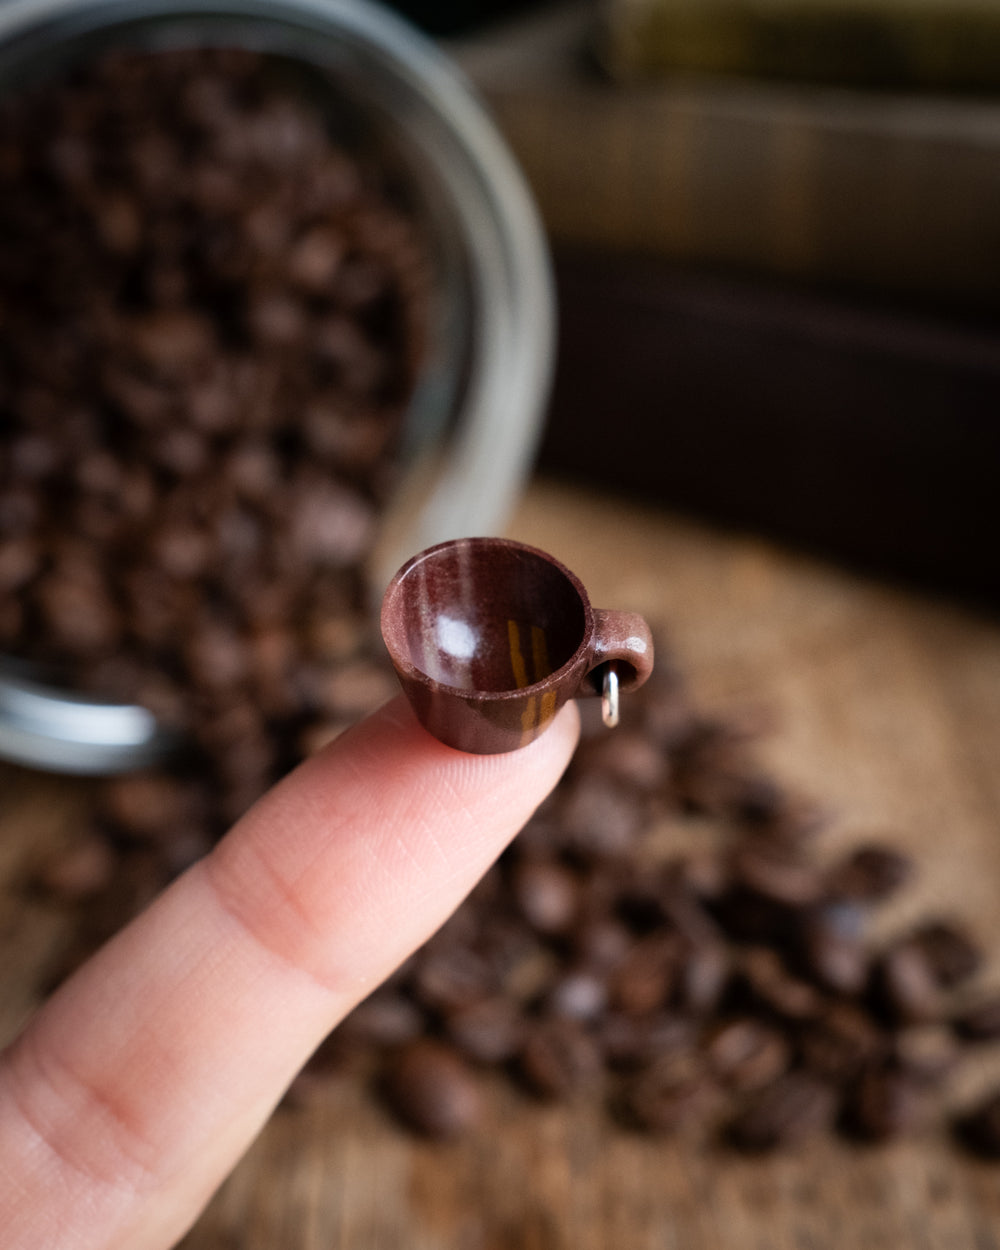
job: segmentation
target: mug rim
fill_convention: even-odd
[[[394,666],[426,689],[476,703],[509,702],[545,692],[558,685],[580,660],[582,652],[592,645],[596,626],[594,611],[586,590],[579,578],[557,558],[535,546],[508,538],[491,536],[471,536],[439,542],[412,556],[397,570],[386,587],[380,613],[380,628],[382,637]],[[442,682],[417,667],[395,643],[397,631],[386,627],[392,602],[406,577],[428,558],[432,558],[444,549],[455,548],[465,544],[477,546],[503,547],[537,558],[561,574],[576,593],[583,611],[584,625],[581,640],[568,659],[544,678],[524,686],[495,691],[457,686]]]

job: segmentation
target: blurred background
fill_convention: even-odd
[[[804,0],[760,7],[735,0],[572,0],[568,3],[409,3],[395,6],[443,40],[485,97],[531,183],[557,257],[560,327],[556,383],[540,459],[543,468],[799,543],[860,567],[996,605],[1000,584],[992,543],[1000,528],[996,484],[1000,382],[1000,11],[981,0],[914,4],[877,0],[865,5]]]

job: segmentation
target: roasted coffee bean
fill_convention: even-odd
[[[645,873],[638,873],[619,864],[614,872],[607,870],[598,879],[591,878],[588,896],[592,902],[598,889],[613,891],[614,915],[624,922],[632,933],[639,937],[669,935],[679,937],[667,916],[664,892],[657,878]],[[607,905],[608,899],[599,897],[599,901]]]
[[[708,1029],[703,1039],[703,1047],[711,1070],[723,1085],[738,1092],[751,1091],[768,1085],[788,1069],[791,1059],[791,1047],[782,1032],[774,1027],[751,1017],[738,1017],[723,1021]]]
[[[843,1110],[842,1123],[847,1132],[869,1141],[885,1141],[913,1131],[923,1123],[927,1113],[927,1096],[925,1084],[906,1071],[890,1064],[868,1066],[849,1086]]]
[[[556,952],[532,939],[532,935],[525,933],[517,936],[513,951],[504,954],[504,966],[500,981],[502,991],[529,1010],[544,999],[562,967],[562,962]]]
[[[921,949],[939,985],[947,989],[954,988],[965,981],[978,971],[983,961],[983,951],[959,923],[948,921],[929,921],[918,926],[910,933],[910,939]]]
[[[920,944],[907,937],[896,942],[880,953],[873,966],[872,989],[876,1005],[891,1018],[903,1023],[922,1023],[940,1018],[943,1008],[941,988],[934,965]]]
[[[457,1137],[476,1126],[482,1116],[482,1098],[476,1079],[454,1050],[430,1039],[421,1039],[402,1048],[388,1060],[381,1081],[382,1093],[391,1110],[410,1128],[424,1136],[443,1140]]]
[[[891,1040],[890,1058],[894,1065],[918,1082],[935,1085],[948,1075],[959,1060],[959,1046],[953,1034],[946,1025],[928,1024],[910,1026],[894,1031]]]
[[[696,851],[671,859],[665,867],[663,875],[666,888],[671,891],[678,890],[698,904],[703,915],[711,915],[707,909],[718,903],[732,886],[731,867],[726,857],[713,851]]]
[[[445,1016],[444,1026],[447,1037],[464,1056],[478,1064],[489,1065],[505,1064],[517,1054],[522,1045],[527,1026],[520,1004],[514,1000],[499,995],[456,1008]]]
[[[647,809],[642,797],[624,785],[600,776],[584,776],[567,781],[567,790],[560,807],[560,822],[566,832],[568,845],[584,856],[611,857],[628,855],[647,818]]]
[[[671,783],[674,793],[687,812],[713,817],[723,817],[740,808],[744,800],[749,779],[736,769],[730,770],[699,764],[674,770],[671,776]]]
[[[956,1116],[954,1122],[955,1133],[961,1143],[975,1154],[988,1159],[1000,1159],[1000,1092],[992,1092],[971,1108]]]
[[[571,950],[582,964],[599,972],[607,973],[621,964],[633,946],[634,937],[623,923],[614,917],[599,913],[593,917],[585,915],[579,918],[569,937]]]
[[[672,998],[683,956],[683,943],[673,934],[650,936],[636,943],[615,971],[611,981],[611,1000],[617,1008],[628,1015],[639,1016],[651,1013],[666,1006]]]
[[[750,828],[769,826],[786,800],[770,777],[762,772],[747,752],[748,744],[759,735],[763,726],[753,716],[743,719],[733,716],[725,720],[694,715],[689,720],[679,739],[671,744],[671,786],[675,798],[685,809],[697,813],[734,819]]]
[[[560,800],[562,787],[566,784],[565,778],[556,789],[529,820],[518,836],[516,846],[509,848],[501,857],[501,863],[512,862],[521,858],[551,858],[559,855],[566,850],[568,840],[566,832],[554,810]]]
[[[797,1145],[810,1136],[829,1127],[833,1121],[836,1105],[835,1093],[827,1083],[801,1071],[793,1071],[783,1075],[750,1096],[743,1108],[731,1119],[726,1129],[726,1137],[731,1145],[746,1153],[764,1153]]]
[[[964,1040],[978,1042],[991,1041],[1000,1039],[1000,994],[984,998],[955,1013],[952,1018],[952,1026],[957,1036]]]
[[[786,792],[767,819],[758,819],[749,824],[744,820],[743,827],[759,843],[765,843],[782,852],[802,853],[807,846],[830,823],[830,812],[814,801],[803,796]]]
[[[890,1035],[858,1003],[834,1002],[825,1006],[816,1019],[807,1023],[796,1034],[796,1046],[801,1065],[820,1078],[840,1083],[851,1080],[866,1066],[884,1059],[891,1047]]]
[[[701,1056],[692,1051],[662,1056],[626,1079],[615,1103],[616,1110],[626,1124],[660,1135],[672,1134],[695,1124],[703,1124],[718,1102],[717,1092]]]
[[[757,842],[740,845],[733,858],[733,871],[736,884],[751,894],[767,902],[792,908],[806,907],[819,901],[823,895],[824,887],[822,876],[816,866],[805,857]]]
[[[513,896],[528,924],[537,932],[548,935],[566,932],[574,920],[579,904],[580,891],[576,876],[566,867],[556,861],[530,858],[513,866],[510,879]]]
[[[530,1092],[544,1099],[563,1100],[600,1090],[602,1071],[601,1055],[592,1037],[577,1024],[567,1019],[554,1017],[537,1021],[531,1025],[517,1057],[517,1072]]]
[[[734,718],[727,719],[701,715],[688,706],[682,733],[670,742],[670,760],[677,774],[707,774],[732,771],[735,765],[744,761],[743,747],[747,738]]]
[[[497,977],[488,961],[474,951],[459,945],[448,945],[439,941],[414,968],[410,980],[411,991],[418,1002],[426,1008],[447,1013],[489,997],[498,989]]]
[[[397,1046],[414,1040],[422,1036],[426,1027],[425,1017],[412,1000],[397,991],[381,989],[362,1001],[337,1027],[342,1039],[373,1046]]]
[[[765,945],[785,949],[792,943],[798,927],[798,909],[766,898],[737,884],[730,884],[723,894],[711,904],[712,913],[727,936],[735,943],[741,946]]]
[[[107,841],[97,836],[89,835],[47,856],[31,873],[31,885],[47,898],[70,903],[78,903],[93,897],[109,887],[114,880],[116,865],[116,857]]]
[[[735,789],[732,801],[735,817],[740,823],[753,829],[771,829],[781,820],[786,802],[786,797],[780,784],[773,778],[764,774],[747,774],[740,779],[740,784]]]
[[[0,591],[13,595],[23,585],[31,581],[40,569],[42,561],[42,550],[37,540],[31,538],[11,537],[0,541]]]
[[[823,1007],[823,998],[814,987],[791,973],[781,956],[774,950],[764,947],[752,947],[743,952],[739,962],[739,979],[750,1002],[760,1009],[790,1021],[809,1021],[818,1017]]]
[[[595,1024],[594,1035],[606,1066],[613,1070],[632,1070],[649,1064],[659,1058],[682,1051],[689,1052],[698,1040],[698,1029],[694,1021],[669,1010],[639,1018],[612,1009],[605,1012]]]
[[[685,940],[691,948],[720,943],[724,940],[722,930],[712,915],[707,904],[712,895],[712,889],[723,889],[723,879],[712,882],[704,879],[706,875],[702,869],[702,880],[696,882],[694,875],[699,867],[692,865],[690,870],[680,869],[674,861],[668,864],[656,883],[655,894],[657,909],[667,926]]]
[[[121,624],[106,586],[83,570],[57,569],[40,577],[31,591],[34,603],[49,637],[65,656],[78,661],[89,661],[113,651],[120,644]]]
[[[686,946],[680,959],[673,992],[673,1000],[679,1010],[698,1016],[704,1016],[715,1010],[723,998],[729,986],[733,970],[730,954],[722,942],[704,941]]]
[[[558,976],[545,1000],[545,1009],[553,1015],[562,1016],[582,1022],[597,1020],[606,1010],[609,999],[609,988],[605,978],[586,968],[569,969]]]
[[[190,811],[185,788],[169,775],[158,773],[137,773],[123,775],[107,783],[103,792],[103,814],[116,832],[136,840],[167,840],[182,830]]]
[[[831,869],[827,876],[827,889],[836,897],[870,903],[879,902],[893,894],[913,875],[913,864],[910,858],[896,849],[876,843],[857,847]]]
[[[189,681],[197,689],[213,691],[226,698],[242,688],[248,677],[248,657],[243,639],[238,631],[219,622],[205,621],[190,638],[183,649],[182,661]]]

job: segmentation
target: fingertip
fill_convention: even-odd
[[[566,706],[537,740],[515,752],[477,756],[452,749],[428,734],[401,697],[390,701],[310,758],[259,801],[213,851],[211,868],[217,891],[256,931],[267,928],[269,945],[283,951],[291,964],[310,967],[326,984],[346,984],[343,961],[383,974],[428,935],[457,904],[558,783],[578,741],[579,718],[575,708]],[[337,935],[347,914],[351,914],[352,942],[317,941],[317,935]],[[393,929],[387,939],[386,916],[393,916]]]
[[[443,758],[459,758],[488,759],[524,762],[531,754],[556,765],[563,756],[562,768],[575,749],[580,736],[580,715],[575,701],[571,700],[564,704],[543,732],[529,743],[512,751],[476,755],[453,748],[434,737],[420,722],[406,698],[400,694],[379,709],[373,716],[395,724],[400,731],[420,739]]]
[[[554,732],[562,750],[566,751],[568,756],[572,755],[579,741],[581,729],[581,720],[579,710],[576,702],[572,700],[566,703],[557,715],[549,731]]]
[[[340,768],[348,758],[357,770],[368,769],[375,777],[389,768],[398,770],[403,760],[416,772],[422,772],[428,777],[461,774],[468,783],[494,786],[512,783],[516,778],[522,787],[530,774],[543,787],[554,787],[577,747],[580,734],[580,717],[575,702],[570,701],[558,712],[544,732],[531,742],[513,751],[479,755],[458,750],[436,739],[420,722],[405,697],[398,695],[326,746],[308,765],[312,770]]]

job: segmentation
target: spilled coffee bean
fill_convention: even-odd
[[[540,1098],[551,1100],[569,1100],[581,1095],[591,1096],[601,1083],[602,1063],[599,1047],[593,1036],[577,1022],[563,1017],[551,1016],[532,1022],[516,1059],[516,1070],[525,1087]]]
[[[959,1141],[967,1148],[980,1157],[996,1160],[1000,1159],[1000,1090],[988,1095],[976,1105],[956,1116],[954,1122],[954,1130]]]
[[[889,1063],[877,1063],[865,1068],[850,1088],[844,1101],[843,1123],[847,1132],[867,1141],[886,1141],[913,1132],[925,1122],[928,1106],[927,1083],[918,1079],[913,1072]]]
[[[800,1145],[807,1138],[830,1127],[836,1112],[837,1098],[835,1090],[824,1081],[802,1070],[782,1075],[750,1096],[747,1102],[732,1118],[726,1127],[726,1137],[730,1144],[747,1153],[765,1153]]]
[[[981,1000],[956,1012],[952,1019],[952,1025],[957,1036],[967,1041],[984,1042],[1000,1040],[1000,995],[995,995]]]
[[[788,1040],[781,1030],[770,1024],[752,1017],[733,1017],[707,1029],[703,1044],[709,1066],[721,1084],[737,1092],[746,1092],[766,1086],[783,1074],[790,1066],[791,1050]]]
[[[393,1054],[383,1072],[381,1088],[387,1103],[406,1126],[422,1135],[442,1139],[459,1136],[477,1124],[482,1114],[482,1100],[479,1087],[472,1074],[455,1051],[441,1043],[428,1039],[420,1039],[409,1044]]]

